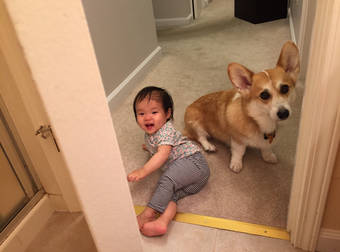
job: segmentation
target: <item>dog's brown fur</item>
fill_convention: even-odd
[[[232,154],[230,168],[235,172],[239,172],[242,168],[242,158],[247,146],[253,146],[261,149],[264,160],[270,162],[277,162],[276,156],[271,150],[271,143],[276,132],[277,128],[277,122],[285,119],[289,116],[290,110],[289,101],[293,95],[296,82],[300,68],[299,63],[299,54],[298,49],[293,42],[289,41],[283,45],[276,67],[255,74],[245,67],[237,63],[231,63],[228,67],[228,75],[235,88],[230,90],[212,93],[201,97],[186,108],[185,117],[185,129],[184,134],[190,138],[201,143],[203,147],[206,151],[215,151],[215,146],[208,142],[207,138],[211,137],[230,144]],[[264,99],[266,95],[262,93],[269,93],[269,98]],[[288,93],[284,92],[288,86]]]

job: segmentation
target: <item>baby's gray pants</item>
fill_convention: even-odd
[[[199,192],[204,186],[207,182],[210,174],[210,171],[207,163],[203,155],[199,151],[190,156],[175,160],[170,164],[166,170],[162,175],[159,180],[158,185],[148,205],[151,208],[161,213],[164,212],[169,202],[172,201],[176,202],[180,199],[186,196]]]

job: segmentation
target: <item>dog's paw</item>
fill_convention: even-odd
[[[215,152],[216,150],[216,146],[208,142],[203,144],[202,145],[203,149],[208,152]]]
[[[265,162],[272,163],[277,163],[278,161],[278,160],[275,154],[271,151],[262,151],[262,157]]]
[[[233,172],[238,173],[242,170],[243,166],[242,168],[242,162],[234,161],[233,160],[230,162],[230,166],[229,167]]]

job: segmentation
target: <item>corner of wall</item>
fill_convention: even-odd
[[[111,111],[115,110],[119,105],[128,95],[137,83],[145,76],[147,72],[151,70],[154,65],[157,64],[160,59],[161,55],[161,47],[157,46],[151,53],[148,57],[146,57],[140,65],[136,67],[134,71],[132,71],[124,81],[107,96],[107,101],[109,105]]]

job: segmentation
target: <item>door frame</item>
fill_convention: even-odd
[[[339,74],[336,69],[339,69],[339,59],[335,59],[334,55],[340,55],[340,51],[336,44],[340,42],[339,34],[340,21],[335,19],[340,11],[340,3],[333,0],[326,0],[318,3],[317,14],[313,32],[310,57],[306,80],[306,87],[302,109],[294,175],[288,217],[288,229],[291,233],[291,241],[294,246],[313,251],[317,242],[331,176],[338,143],[340,138],[340,125],[339,103],[336,96],[340,91],[338,84]],[[101,242],[111,244],[112,237],[95,230],[91,230],[95,237],[102,237]],[[129,211],[115,211],[116,217],[127,218]],[[96,218],[89,213],[87,216],[89,220]],[[4,44],[0,43],[0,51],[5,48]],[[113,154],[120,155],[117,147]],[[33,104],[26,103],[24,107],[31,107]],[[337,74],[337,79],[329,74]],[[29,93],[28,87],[22,87]],[[9,48],[14,47],[10,42]],[[4,30],[0,28],[0,35]],[[121,173],[121,180],[125,179]],[[123,196],[129,197],[127,192]],[[27,101],[24,94],[22,98]],[[22,90],[16,90],[21,94]],[[102,184],[103,188],[108,185]],[[10,51],[16,55],[15,51]]]
[[[340,87],[338,80],[340,76],[338,69],[340,69],[340,59],[334,55],[340,55],[340,50],[338,46],[340,42],[340,20],[337,15],[340,11],[340,2],[335,0],[317,1],[316,15],[312,34],[310,52],[305,84],[305,92],[303,100],[295,166],[291,191],[287,228],[291,233],[291,242],[296,247],[311,251],[315,251],[318,240],[330,182],[340,139],[340,103],[339,99]]]

